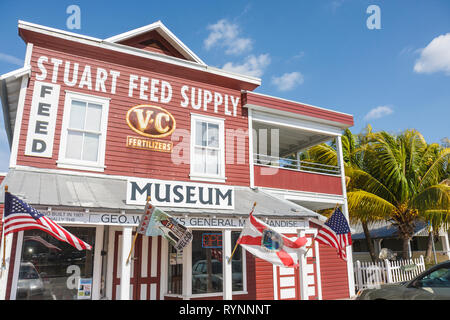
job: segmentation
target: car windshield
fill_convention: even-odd
[[[445,268],[445,267],[434,271],[424,277],[421,281],[423,286],[428,287],[450,287],[450,268]]]

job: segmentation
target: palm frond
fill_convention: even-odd
[[[418,187],[418,191],[421,191],[429,186],[437,184],[444,179],[449,178],[446,174],[445,169],[448,164],[450,160],[450,148],[445,148],[439,152],[437,157],[426,172],[422,178],[420,183]]]
[[[346,173],[349,177],[351,182],[350,183],[349,188],[363,190],[378,196],[384,199],[393,204],[398,202],[394,194],[385,186],[378,180],[369,173],[357,168],[346,169]]]
[[[411,208],[416,209],[422,212],[429,210],[450,210],[450,187],[444,184],[437,184],[427,188],[423,190],[417,194],[411,199],[410,206]]]
[[[390,218],[392,214],[396,209],[396,207],[388,201],[378,196],[368,192],[361,190],[350,191],[347,195],[349,197],[347,198],[351,220],[352,219],[363,221],[386,220]]]

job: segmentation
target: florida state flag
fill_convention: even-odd
[[[298,267],[298,254],[301,253],[302,248],[306,245],[307,241],[306,237],[297,237],[289,238],[277,232],[268,225],[253,216],[253,209],[247,220],[238,240],[238,243],[248,251],[257,257],[279,266],[286,267]]]

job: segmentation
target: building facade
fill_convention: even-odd
[[[0,84],[5,126],[11,149],[10,168],[1,184],[1,200],[6,184],[12,193],[47,215],[93,247],[92,251],[79,251],[37,230],[28,230],[7,235],[5,243],[6,261],[0,284],[1,299],[134,299],[139,300],[184,299],[343,299],[354,294],[351,248],[348,248],[348,263],[339,259],[335,250],[312,241],[324,217],[313,211],[340,205],[348,217],[341,143],[341,131],[353,125],[353,116],[343,113],[253,92],[261,84],[261,80],[208,66],[160,22],[104,39],[88,37],[19,20],[18,30],[27,47],[24,67],[1,76]],[[254,202],[258,203],[254,214],[284,234],[307,236],[312,247],[307,256],[299,255],[300,267],[296,269],[276,267],[251,255],[238,247],[231,263],[227,263],[246,218]],[[154,203],[193,231],[194,240],[181,252],[177,252],[164,238],[138,236],[131,258],[127,263],[133,237],[149,195]],[[301,161],[299,153],[312,145],[334,140],[338,148],[339,166],[327,166]]]

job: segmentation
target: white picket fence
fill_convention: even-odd
[[[425,265],[423,256],[418,257],[420,258],[394,261],[385,260],[374,263],[372,262],[363,262],[357,261],[354,265],[355,280],[356,290],[359,290],[369,288],[374,288],[381,284],[389,283],[393,283],[411,280],[425,270]]]

